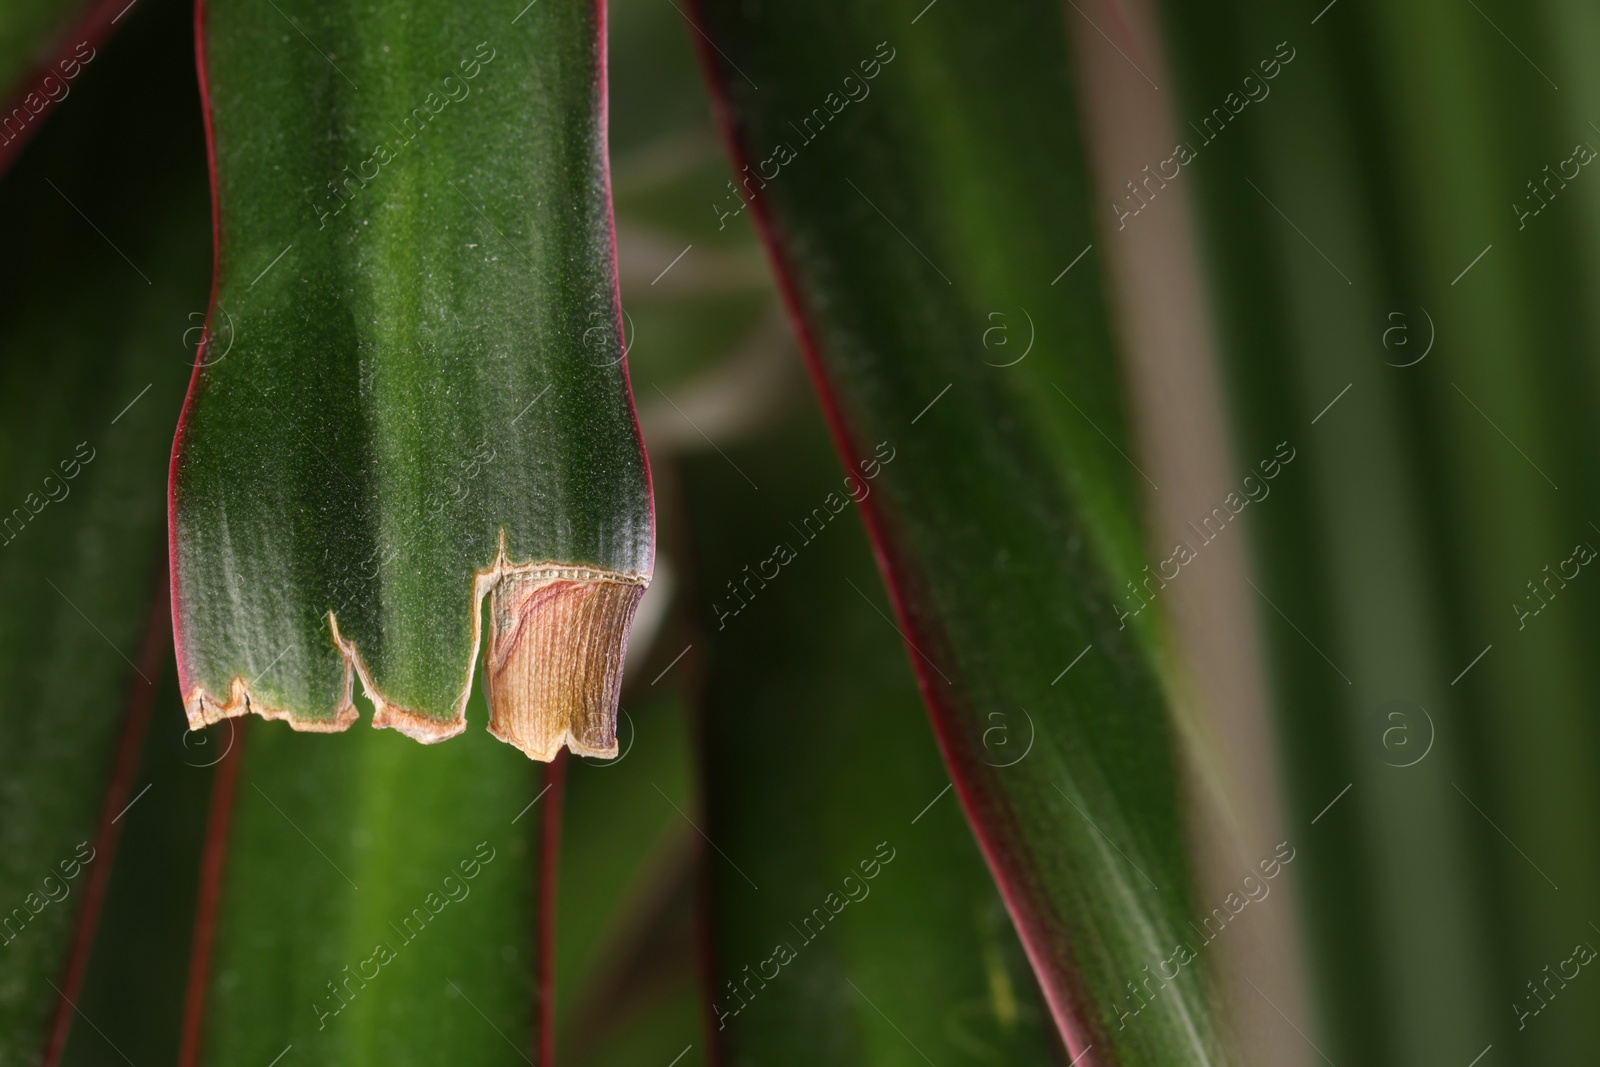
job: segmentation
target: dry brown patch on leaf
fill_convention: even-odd
[[[490,641],[487,662],[491,715],[490,732],[537,760],[551,761],[563,745],[580,755],[610,758],[617,754],[616,717],[629,628],[647,582],[639,577],[583,568],[535,568],[506,574],[491,594]]]

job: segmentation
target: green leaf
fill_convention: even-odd
[[[647,472],[622,365],[604,153],[604,80],[601,8],[571,0],[530,5],[519,13],[439,3],[368,6],[221,2],[205,6],[203,68],[209,95],[220,238],[211,326],[217,338],[196,374],[173,458],[172,500],[179,671],[192,724],[253,711],[306,731],[342,730],[355,720],[354,680],[375,705],[374,722],[431,742],[460,733],[479,642],[479,602],[491,594],[488,675],[493,733],[544,760],[565,744],[584,754],[614,754],[616,692],[629,619],[652,569],[653,520]]]
[[[1322,1028],[1301,1022],[1322,1052],[1340,1062],[1405,1065],[1435,1059],[1555,1064],[1583,1058],[1596,1039],[1595,1013],[1555,1002],[1546,1013],[1525,984],[1594,936],[1588,904],[1600,888],[1595,816],[1594,647],[1600,628],[1584,578],[1537,587],[1579,543],[1595,541],[1594,318],[1596,195],[1593,175],[1549,186],[1550,203],[1522,225],[1515,207],[1539,203],[1525,184],[1594,139],[1593,14],[1565,4],[1388,5],[1357,0],[1315,16],[1249,1],[1198,9],[1167,3],[1168,35],[1193,113],[1204,114],[1283,44],[1295,56],[1224,131],[1199,133],[1192,191],[1200,196],[1237,410],[1237,450],[1253,457],[1288,437],[1304,455],[1256,512],[1261,628],[1270,640],[1300,854]]]
[[[0,617],[0,938],[0,1065],[30,1065],[55,1054],[76,1016],[51,984],[72,996],[96,913],[91,901],[109,870],[120,808],[135,799],[130,776],[162,661],[166,622],[151,606],[161,598],[164,463],[203,309],[208,246],[203,152],[183,6],[157,4],[127,15],[127,47],[106,54],[81,73],[71,100],[0,183],[0,229],[7,234],[0,276],[0,592],[7,607]]]
[[[523,761],[479,734],[438,750],[422,749],[394,735],[360,731],[328,739],[256,725],[239,739],[237,780],[230,791],[221,776],[213,810],[232,811],[223,855],[224,875],[203,999],[202,1063],[269,1062],[292,1044],[296,1062],[314,1064],[434,1062],[511,1065],[537,1053],[538,865],[544,807],[553,797]],[[191,1013],[188,1028],[202,1025]]]
[[[699,837],[683,814],[695,806],[690,794],[694,766],[687,710],[680,695],[664,684],[627,695],[620,739],[624,751],[615,762],[570,762],[563,816],[560,875],[556,898],[555,992],[558,1061],[571,1067],[670,1059],[690,1046],[679,1067],[697,1067],[705,1063],[694,945],[692,892]]]
[[[1118,1063],[1219,1062],[1206,961],[1184,963],[1190,883],[1153,610],[1120,622],[1123,584],[1144,576],[1133,466],[1090,219],[1066,45],[1068,9],[1042,2],[981,9],[949,4],[781,5],[716,1],[702,4],[703,55],[723,96],[743,192],[766,229],[851,478],[835,486],[836,501],[877,474],[864,508],[953,781],[1010,909],[1068,1049]],[[1028,758],[1001,769],[983,741],[997,721],[1036,733]],[[1141,1009],[1129,985],[1164,963],[1175,973]],[[733,214],[745,201],[727,196],[720,208]],[[730,589],[716,611],[738,610]]]
[[[154,640],[162,652],[150,723],[124,798],[114,804],[120,832],[113,865],[107,859],[109,878],[82,979],[65,1008],[71,1023],[59,1063],[64,1067],[96,1067],[107,1062],[178,1063],[192,936],[198,899],[198,872],[204,847],[210,789],[215,769],[233,745],[238,726],[230,721],[202,733],[189,733],[182,712],[164,617]]]
[[[1040,1064],[1054,1061],[1061,1047],[1013,928],[951,790],[895,632],[878,600],[871,556],[857,519],[846,512],[806,537],[788,524],[839,487],[837,463],[829,454],[819,421],[807,417],[732,453],[733,461],[762,487],[757,493],[718,455],[687,463],[687,493],[704,590],[706,815],[714,1038],[729,1064]],[[994,764],[1022,756],[1028,743],[1021,715],[989,735]],[[710,605],[726,597],[725,578],[739,586],[750,605],[719,625]],[[774,554],[793,556],[775,570]]]
[[[693,804],[688,798],[692,768],[687,711],[676,692],[655,690],[641,697],[622,718],[619,741],[623,749],[616,762],[571,762],[563,811],[560,869],[556,899],[555,993],[559,1051],[582,1058],[598,1042],[606,1025],[598,1013],[611,1006],[619,976],[632,962],[646,936],[687,890],[694,832],[680,813]]]

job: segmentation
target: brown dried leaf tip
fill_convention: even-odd
[[[492,589],[490,601],[490,642],[487,657],[491,734],[538,760],[550,762],[564,744],[577,755],[611,758],[617,756],[616,721],[628,632],[647,578],[587,568],[543,567],[506,571]]]

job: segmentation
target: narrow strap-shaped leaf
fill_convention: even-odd
[[[558,899],[563,815],[568,755],[563,751],[545,769],[537,839],[537,882],[533,899],[536,915],[535,945],[536,991],[534,1033],[537,1062],[547,1064],[554,1063],[556,996],[555,976],[558,936],[556,903]]]
[[[113,863],[106,864],[107,885],[81,980],[63,1008],[73,1023],[59,1061],[62,1067],[94,1067],[106,1061],[173,1064],[178,1061],[198,885],[194,877],[203,851],[212,783],[238,732],[232,722],[201,735],[189,734],[182,717],[164,597],[152,636],[152,716],[142,744],[132,752],[129,794],[106,815],[119,833]],[[100,848],[95,864],[111,856]]]
[[[561,851],[561,887],[553,914],[560,932],[554,953],[557,1056],[562,1063],[581,1064],[600,1053],[616,1035],[609,1032],[620,1019],[642,1012],[644,1004],[624,993],[636,970],[662,971],[642,964],[663,924],[687,923],[687,889],[694,843],[700,840],[683,813],[691,809],[692,739],[682,698],[665,683],[625,698],[620,740],[623,750],[617,761],[576,761],[569,766]],[[699,1047],[699,1013],[692,1005],[664,1012],[652,1026],[676,1035],[687,1033]],[[693,997],[695,985],[693,963],[686,953],[666,981]],[[703,1062],[703,1057],[689,1055],[684,1062]]]
[[[0,1063],[32,1064],[57,1056],[63,1035],[84,1022],[60,994],[77,984],[95,910],[88,908],[123,807],[136,799],[118,765],[118,752],[137,754],[138,724],[128,719],[149,698],[162,641],[149,633],[152,598],[160,592],[163,463],[188,368],[184,333],[204,304],[207,243],[203,153],[199,125],[190,121],[196,100],[182,6],[154,4],[125,18],[129,47],[104,54],[76,80],[70,103],[39,135],[0,187],[0,464],[0,780]]]
[[[195,726],[250,711],[311,731],[345,730],[355,719],[354,685],[375,704],[374,722],[432,742],[460,733],[480,640],[479,603],[490,594],[487,668],[493,732],[536,758],[549,759],[563,744],[592,755],[614,754],[617,687],[629,620],[652,568],[653,524],[648,478],[622,361],[606,170],[603,7],[583,0],[547,0],[519,11],[406,0],[370,5],[212,1],[198,12],[215,184],[218,250],[209,344],[197,368],[174,451],[171,490],[175,618],[186,707]]]
[[[541,915],[551,890],[545,809],[558,787],[478,732],[442,749],[423,749],[391,734],[360,731],[323,739],[257,724],[241,747],[209,953],[197,952],[209,934],[198,928],[194,940],[203,986],[189,1015],[197,1063],[269,1062],[292,1044],[297,1063],[330,1065],[366,1062],[522,1063],[549,1050],[539,1026],[551,926]]]
[[[758,494],[716,454],[689,462],[686,479],[700,574],[704,581],[706,832],[712,845],[703,854],[712,944],[712,1037],[727,1065],[1043,1063],[1067,1059],[1008,916],[953,796],[895,632],[885,619],[868,546],[855,516],[846,511],[807,537],[787,524],[841,485],[820,421],[808,414],[732,454],[737,465],[762,487]],[[1030,741],[1022,715],[994,720],[988,758],[998,766],[1023,755]],[[708,606],[730,576],[742,587],[750,606],[720,625]]]
[[[42,1067],[55,1067],[60,1062],[79,1010],[76,1003],[81,994],[106,897],[121,835],[121,820],[137,797],[133,794],[133,781],[149,732],[152,705],[156,695],[155,681],[168,665],[167,634],[170,624],[163,595],[155,600],[137,658],[138,673],[150,677],[133,679],[131,694],[107,788],[99,826],[90,852],[96,862],[82,882],[82,897],[77,903],[77,926],[57,991],[59,995],[41,1063]]]
[[[243,751],[245,727],[241,726],[229,736],[228,747],[212,780],[199,866],[182,1013],[179,1027],[178,1067],[194,1067],[198,1063],[205,1022],[207,984],[211,968],[220,896],[238,787],[238,773]]]
[[[732,135],[740,188],[722,202],[727,213],[749,210],[762,222],[851,477],[822,508],[862,498],[903,633],[953,778],[1071,1053],[1086,1063],[1217,1062],[1205,961],[1186,948],[1189,890],[1167,717],[1156,653],[1158,607],[1132,617],[1134,580],[1146,581],[1135,504],[1140,473],[1128,441],[1088,208],[1066,45],[1070,9],[1044,2],[988,7],[903,3],[794,5],[713,1],[698,5],[704,51]],[[1003,769],[987,754],[984,734],[1000,720],[1036,732],[1028,757]],[[717,610],[738,612],[740,591],[730,588]],[[870,497],[853,487],[875,474]]]

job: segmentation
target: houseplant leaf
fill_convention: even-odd
[[[620,1048],[666,1060],[692,1046],[679,1067],[706,1064],[694,960],[692,894],[699,838],[685,814],[696,806],[690,792],[696,767],[689,710],[672,678],[652,687],[647,673],[625,697],[619,742],[626,747],[616,761],[574,761],[569,764],[557,895],[554,981],[558,1060],[573,1066],[611,1062]]]
[[[0,299],[0,500],[0,583],[8,607],[0,621],[0,717],[6,739],[0,754],[0,1064],[54,1063],[71,1026],[82,1024],[73,1007],[123,811],[136,798],[132,775],[159,678],[167,621],[151,604],[162,596],[163,462],[199,328],[207,258],[203,150],[182,5],[153,4],[125,18],[131,44],[84,69],[70,102],[0,182],[0,224],[7,234]],[[97,180],[106,171],[122,175],[117,183]]]
[[[882,474],[863,506],[949,769],[1071,1055],[1100,1063],[1218,1062],[1205,962],[1186,952],[1189,886],[1159,655],[1160,626],[1130,593],[1144,579],[1135,487],[1143,484],[1128,443],[1088,210],[1083,160],[1074,123],[1063,8],[1041,2],[980,11],[947,4],[810,5],[698,4],[703,55],[726,115],[742,192],[720,202],[730,216],[748,207],[762,222],[852,480],[835,492],[839,503],[866,472]],[[1031,723],[1037,735],[1029,758],[1002,770],[984,759],[983,735],[995,722]],[[1139,995],[1146,967],[1164,974]]]
[[[231,749],[238,732],[236,723],[223,723],[202,734],[189,733],[183,717],[164,610],[152,641],[160,651],[150,717],[125,799],[116,805],[118,839],[113,857],[96,855],[96,864],[106,858],[109,876],[80,981],[71,993],[70,1025],[58,1062],[63,1067],[93,1067],[106,1062],[175,1063],[179,1056],[195,910],[199,901],[199,872],[208,821],[208,802],[215,770]],[[170,397],[174,416],[179,397]]]
[[[1547,1015],[1527,982],[1592,934],[1584,908],[1600,877],[1594,830],[1593,646],[1598,623],[1578,581],[1538,585],[1592,537],[1595,376],[1585,357],[1597,337],[1592,315],[1580,313],[1594,287],[1595,191],[1578,180],[1532,189],[1579,145],[1599,143],[1586,124],[1595,99],[1587,62],[1572,60],[1596,39],[1588,16],[1567,5],[1381,5],[1361,2],[1290,15],[1269,5],[1165,6],[1169,39],[1195,120],[1196,161],[1180,180],[1204,207],[1219,317],[1230,361],[1241,451],[1286,438],[1304,441],[1307,459],[1258,517],[1260,612],[1274,649],[1275,678],[1302,848],[1321,1020],[1302,1024],[1321,1052],[1343,1063],[1410,1064],[1430,1057],[1563,1063],[1594,1044],[1594,1016],[1557,1003]]]
[[[325,946],[357,943],[355,931],[397,920],[388,891],[374,903],[368,883],[337,851],[346,848],[356,864],[382,845],[382,869],[371,879],[385,886],[415,878],[429,863],[395,844],[407,831],[364,815],[396,792],[452,795],[448,802],[424,805],[429,820],[444,819],[448,836],[460,836],[488,803],[453,799],[468,781],[504,784],[509,753],[492,745],[470,744],[472,774],[433,765],[448,750],[402,754],[404,774],[364,772],[372,757],[315,757],[323,775],[353,800],[309,821],[264,778],[261,784],[362,888],[357,892],[303,842],[281,860],[306,881],[284,901],[260,881],[285,841],[297,845],[291,827],[245,785],[253,762],[263,775],[288,776],[288,796],[304,804],[305,773],[296,767],[321,745],[301,738],[274,757],[249,747],[277,728],[255,731],[247,744],[238,787],[240,804],[255,803],[257,819],[240,812],[228,842],[214,961],[207,967],[201,1061],[274,1057],[293,1041],[293,1055],[328,1062],[430,1053],[512,1059],[517,1048],[542,1065],[552,1043],[564,1063],[614,1062],[619,1051],[688,1033],[700,1045],[686,941],[688,827],[673,805],[687,809],[690,773],[686,713],[669,680],[651,687],[660,666],[633,683],[639,694],[624,697],[617,761],[569,760],[559,843],[543,843],[540,905],[551,911],[535,919],[531,861],[520,861],[514,881],[523,895],[511,899],[481,890],[440,917],[439,935],[397,949],[399,971],[388,967],[322,1030],[310,997],[331,1008],[325,983],[361,960],[342,958]],[[442,1008],[429,983],[453,967],[458,984],[513,1043],[507,1044],[447,990]],[[705,356],[695,341],[664,345],[654,320],[636,312],[649,337],[646,352]],[[310,933],[270,939],[249,932],[276,926],[285,905]],[[561,931],[537,967],[528,954],[534,929]],[[528,832],[556,794],[552,789],[515,827]],[[480,975],[497,989],[486,999],[459,974]],[[347,843],[352,822],[371,836],[364,850]],[[357,752],[388,751],[391,739],[364,742]],[[516,962],[483,963],[509,947],[517,952]],[[434,954],[424,963],[408,963],[406,956],[422,948]],[[693,102],[700,90],[690,63],[687,96]],[[661,1056],[665,1063],[691,1042],[687,1037]],[[547,1012],[548,1027],[533,1017],[535,1001]],[[659,272],[660,266],[641,279],[640,290]],[[700,1061],[690,1050],[679,1067]],[[439,1011],[461,1012],[441,1023]],[[706,159],[715,167],[714,140]]]
[[[488,675],[493,733],[544,760],[566,745],[591,755],[613,754],[616,690],[629,619],[651,571],[653,526],[647,473],[622,366],[604,154],[603,8],[570,0],[505,12],[406,2],[369,7],[221,2],[201,8],[201,48],[215,171],[218,250],[211,329],[232,333],[232,349],[204,354],[174,446],[171,496],[176,634],[187,710],[195,726],[251,711],[312,731],[344,730],[355,720],[354,680],[375,706],[374,722],[432,742],[460,733],[479,642],[479,602],[490,594]]]
[[[325,1064],[413,1060],[513,1065],[540,1054],[539,974],[542,856],[546,813],[560,795],[518,758],[479,734],[440,750],[422,749],[394,735],[364,731],[321,739],[255,724],[230,755],[234,774],[219,774],[201,893],[216,892],[215,911],[198,910],[195,944],[211,941],[209,954],[197,949],[184,1028],[184,1064],[270,1060],[292,1045],[297,1062]]]
[[[697,548],[705,671],[706,847],[702,850],[711,946],[711,1036],[727,1064],[1065,1063],[1054,1028],[1002,903],[953,797],[906,665],[874,584],[871,555],[854,515],[846,512],[806,539],[788,525],[840,484],[819,419],[786,419],[759,443],[732,451],[731,461],[763,487],[757,494],[721,456],[701,456],[687,463],[687,492]],[[988,759],[998,766],[1023,758],[1028,741],[1020,720],[988,733]],[[730,576],[742,586],[751,606],[719,626],[712,607]],[[775,542],[795,555],[774,571]]]

